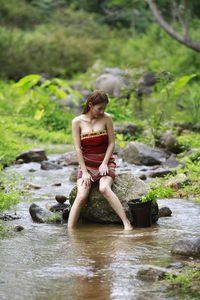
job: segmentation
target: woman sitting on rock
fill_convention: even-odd
[[[79,217],[81,209],[84,205],[89,194],[92,183],[99,180],[99,190],[114,210],[122,220],[125,230],[131,230],[132,227],[118,198],[111,189],[111,186],[115,177],[115,170],[116,164],[113,156],[114,144],[115,146],[114,136],[113,123],[110,115],[104,112],[107,104],[108,104],[108,97],[106,93],[102,91],[96,90],[90,94],[88,98],[82,114],[74,118],[72,122],[72,130],[73,140],[79,164],[79,169],[77,175],[77,195],[70,212],[68,223],[68,227],[71,228],[75,226]]]

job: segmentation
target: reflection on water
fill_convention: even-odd
[[[67,230],[66,225],[39,224],[33,223],[29,215],[28,210],[30,203],[21,202],[16,209],[23,219],[14,221],[13,225],[19,224],[25,227],[24,231],[16,233],[11,237],[0,241],[0,300],[25,300],[29,299],[40,300],[76,300],[89,299],[93,300],[120,299],[132,299],[136,300],[151,299],[180,299],[167,297],[164,292],[155,287],[151,283],[139,281],[136,276],[138,270],[143,266],[152,265],[164,266],[181,259],[170,255],[170,249],[174,241],[182,237],[198,236],[200,229],[199,215],[200,207],[196,204],[180,199],[165,199],[159,201],[159,206],[169,206],[173,212],[172,217],[158,219],[158,223],[149,228],[136,228],[132,231],[128,232],[122,230],[122,226],[93,224],[81,225],[74,229]],[[43,199],[39,204],[43,205],[52,201],[56,193],[69,192],[72,186],[68,179],[68,174],[65,169],[52,172],[37,171],[34,183],[38,183],[39,178],[42,186],[41,190],[34,191],[33,195]],[[58,188],[51,185],[56,182],[61,182],[62,186]],[[27,176],[26,180],[30,182],[27,171],[23,171]]]

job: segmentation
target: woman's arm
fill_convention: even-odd
[[[103,161],[99,168],[100,174],[102,175],[106,175],[108,173],[108,169],[107,165],[112,154],[115,146],[115,140],[114,133],[113,122],[111,116],[107,115],[107,119],[106,126],[108,134],[108,148],[107,148],[105,156]]]
[[[72,134],[74,147],[77,155],[78,160],[82,173],[83,173],[82,178],[82,184],[85,184],[86,186],[90,183],[91,177],[87,170],[84,160],[81,148],[80,131],[80,122],[78,118],[79,117],[77,117],[72,120]]]

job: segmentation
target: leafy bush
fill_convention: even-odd
[[[34,26],[36,24],[43,22],[44,20],[42,17],[41,12],[36,8],[28,4],[26,0],[20,0],[20,6],[18,0],[10,0],[8,1],[0,0],[0,24],[3,26],[25,28],[30,28]]]
[[[34,73],[45,74],[50,77],[57,76],[71,76],[76,72],[84,72],[94,61],[97,55],[96,55],[102,47],[102,43],[101,41],[81,36],[77,37],[72,35],[68,36],[63,28],[60,27],[54,28],[54,32],[50,31],[48,26],[45,31],[24,32],[18,29],[13,29],[11,30],[1,26],[0,31],[0,50],[1,54],[0,59],[1,70],[0,74],[1,78],[10,78],[16,80],[28,74]]]
[[[154,202],[159,198],[164,198],[169,197],[172,193],[172,189],[164,187],[158,187],[160,188],[152,189],[150,190],[147,195],[141,198],[141,202],[146,202],[150,201]]]

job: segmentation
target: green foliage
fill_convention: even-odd
[[[200,142],[200,133],[188,132],[190,133],[186,133],[182,134],[179,136],[177,138],[178,143],[182,145],[183,147],[187,149],[194,148],[199,148]]]
[[[58,79],[46,80],[40,85],[38,85],[41,76],[35,75],[30,75],[23,78],[18,82],[16,84],[0,82],[0,112],[1,116],[0,125],[0,137],[1,141],[0,146],[0,163],[4,164],[8,164],[14,160],[22,152],[31,148],[35,148],[35,144],[33,140],[40,142],[63,143],[72,143],[71,132],[71,121],[74,116],[70,111],[64,111],[58,104],[60,98],[66,96],[68,92],[73,93],[73,90],[65,83],[67,82]],[[74,92],[74,95],[80,96],[78,93]],[[24,139],[29,139],[28,141]]]
[[[111,98],[107,107],[106,111],[112,115],[113,119],[115,122],[119,122],[128,121],[133,119],[133,115],[132,110],[131,110],[129,105],[127,105],[127,99],[123,98],[119,99],[113,98]],[[123,114],[122,112],[123,110]]]
[[[48,219],[48,222],[52,222],[53,223],[57,222],[60,223],[62,219],[61,215],[62,214],[58,212],[54,212]]]
[[[0,27],[0,48],[1,56],[0,58],[1,70],[0,74],[1,78],[11,78],[16,80],[28,74],[36,73],[41,74],[45,74],[50,77],[57,76],[70,77],[76,72],[84,72],[94,61],[97,56],[96,52],[100,53],[103,48],[103,43],[102,41],[85,36],[84,34],[77,36],[72,32],[69,34],[68,30],[63,26],[54,24],[54,26],[48,25],[42,27],[38,27],[38,30],[33,32],[23,31],[19,29],[9,29],[5,27]]]
[[[141,198],[141,202],[146,202],[150,201],[155,202],[159,197],[160,199],[169,197],[172,193],[172,190],[169,188],[165,188],[167,187],[160,186],[160,187],[153,189],[150,190],[147,195]],[[153,187],[153,184],[152,185]]]
[[[9,236],[9,235],[6,224],[0,221],[0,238],[4,238]]]
[[[1,170],[0,173],[0,180],[1,184],[0,189],[0,200],[1,198],[0,205],[0,213],[4,210],[8,209],[9,208],[13,205],[18,203],[20,201],[21,197],[21,192],[20,188],[17,187],[19,178],[19,174],[11,174],[8,178]]]
[[[6,165],[10,163],[14,160],[15,160],[18,155],[22,152],[26,150],[30,147],[30,144],[28,145],[20,138],[16,135],[14,135],[12,131],[8,131],[4,125],[4,123],[2,119],[0,122],[0,141],[1,139],[0,148],[0,164],[5,165]]]
[[[200,292],[198,286],[200,279],[200,269],[198,268],[192,267],[188,267],[188,266],[183,269],[179,270],[177,275],[172,274],[168,274],[166,275],[164,283],[168,284],[168,293],[169,291],[172,297],[173,294],[177,295],[181,296],[181,295],[186,299],[199,299],[200,295]]]
[[[18,0],[10,0],[8,1],[0,0],[0,25],[2,26],[13,27],[17,27],[25,29],[26,28],[31,28],[36,24],[40,23],[44,20],[39,10],[38,10],[34,7],[28,4],[26,0],[20,0],[20,6]]]

